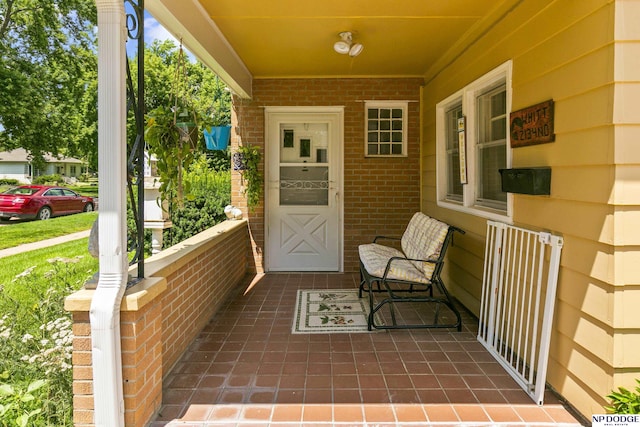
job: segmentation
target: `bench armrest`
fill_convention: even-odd
[[[417,259],[395,256],[397,257],[392,257],[387,261],[387,265],[384,272],[382,279],[385,281],[390,270],[392,266],[393,260],[411,261],[428,263],[436,265],[443,263],[443,261],[424,259]],[[430,279],[432,278],[427,278]]]
[[[383,240],[389,240],[400,241],[401,239],[400,237],[386,236],[378,235],[380,236],[375,236],[373,243],[377,243],[375,242],[379,239]]]

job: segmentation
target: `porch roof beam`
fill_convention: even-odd
[[[253,76],[214,22],[197,0],[146,0],[145,7],[155,19],[177,38],[182,40],[183,45],[204,64],[220,77],[235,94],[243,98],[250,98]]]

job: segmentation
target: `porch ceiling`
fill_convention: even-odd
[[[177,37],[202,61],[213,69],[240,95],[250,96],[251,78],[344,77],[382,77],[415,76],[429,78],[434,75],[477,39],[481,34],[505,16],[519,0],[333,0],[311,1],[289,0],[147,0],[146,6],[152,15]],[[364,50],[360,56],[354,58],[334,52],[333,45],[341,31],[353,31],[355,41],[364,44]]]

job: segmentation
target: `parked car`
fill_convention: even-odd
[[[87,196],[83,196],[67,188],[54,186],[32,185],[23,185],[6,191],[0,194],[0,220],[6,221],[12,218],[45,220],[51,217],[76,213],[93,211],[95,206],[93,198]]]

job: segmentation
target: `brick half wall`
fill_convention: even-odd
[[[227,221],[162,252],[148,259],[145,264],[147,279],[127,291],[122,303],[120,320],[125,411],[125,426],[130,427],[144,427],[153,419],[162,402],[162,381],[180,357],[225,301],[240,289],[247,271],[249,239],[246,221]],[[94,291],[80,290],[66,299],[65,308],[73,314],[73,383],[74,425],[79,427],[94,426],[94,408],[91,330],[89,310]]]

